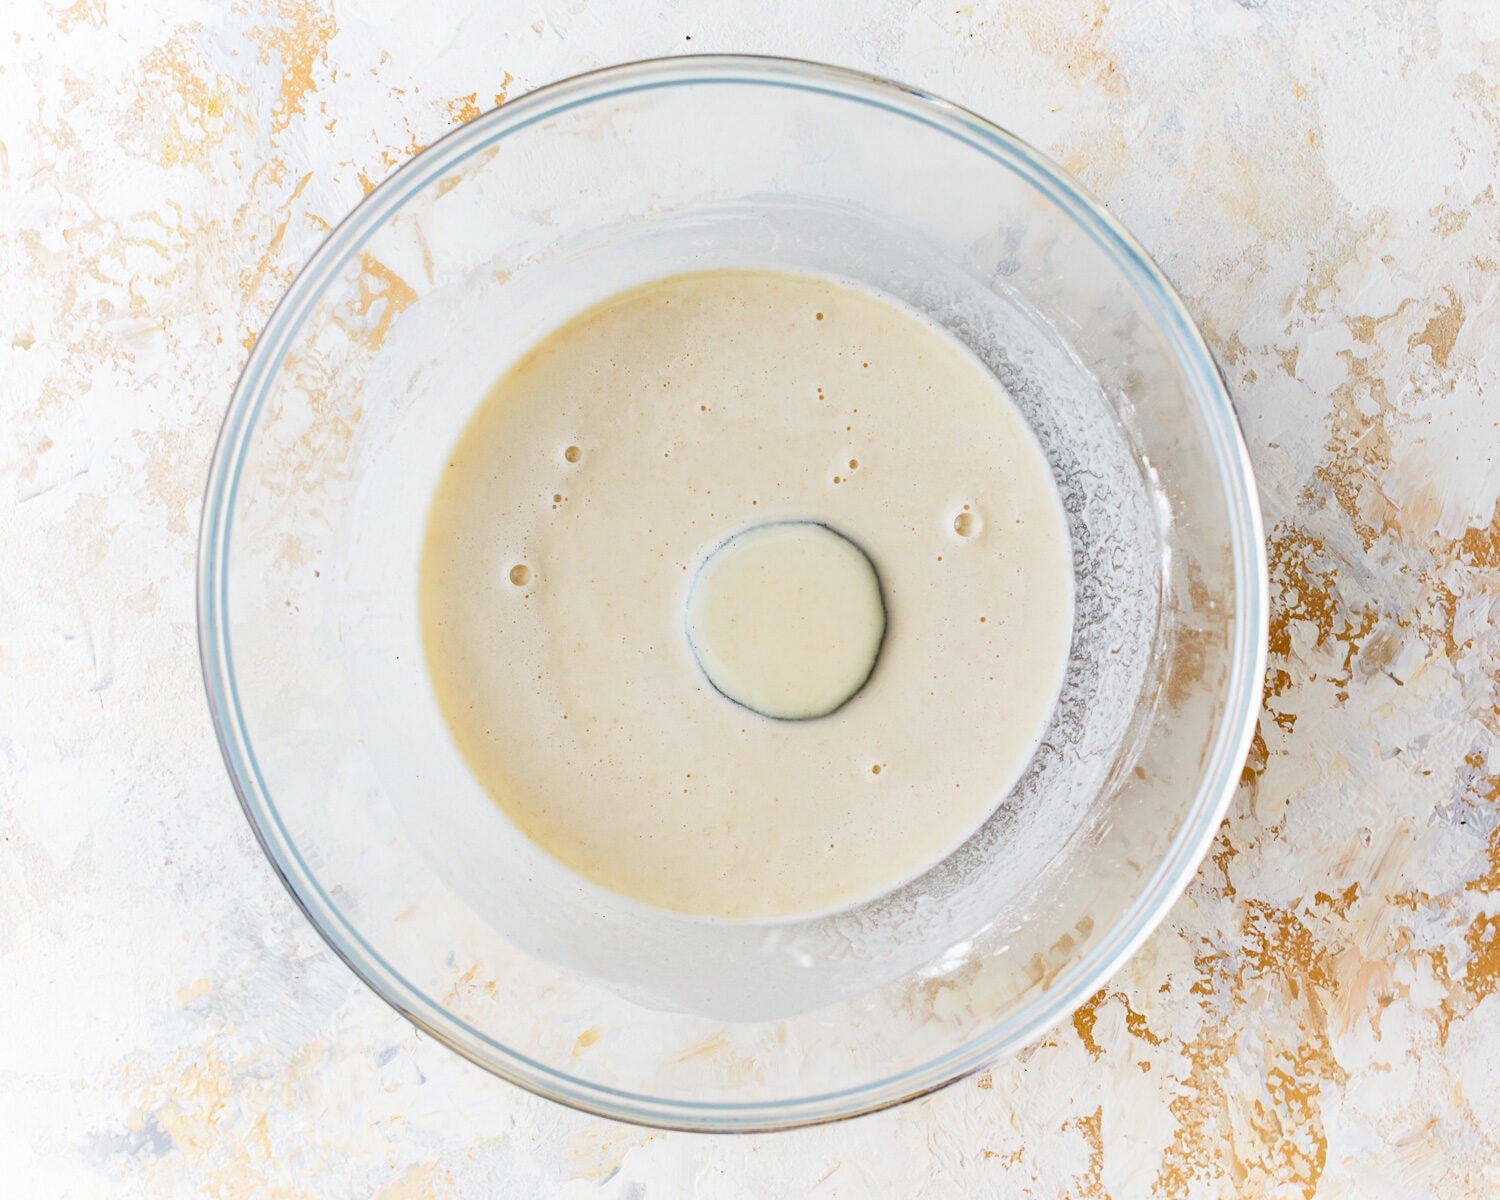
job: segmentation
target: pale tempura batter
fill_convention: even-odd
[[[498,381],[455,446],[433,503],[420,572],[424,646],[437,698],[462,755],[505,812],[537,843],[585,877],[638,900],[695,915],[771,918],[826,910],[877,895],[942,859],[983,822],[1024,768],[1048,719],[1066,661],[1071,623],[1070,546],[1045,458],[1002,388],[965,348],[915,315],[870,293],[810,276],[725,269],[675,277],[614,297],[555,330]],[[848,542],[877,574],[884,622],[873,674],[842,704],[860,656],[836,652],[779,699],[763,687],[776,671],[735,675],[725,661],[752,662],[719,633],[701,666],[691,644],[690,594],[703,561],[739,533],[779,522],[815,522]],[[870,643],[869,609],[853,599],[848,646]],[[757,715],[784,703],[829,714],[800,720]],[[760,622],[772,637],[785,612]]]

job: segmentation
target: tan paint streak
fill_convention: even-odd
[[[336,319],[349,335],[370,350],[377,350],[384,343],[398,315],[418,298],[415,289],[392,270],[369,253],[362,253],[360,259],[361,269],[356,281],[357,296],[344,306]]]
[[[96,28],[104,28],[107,20],[105,0],[77,0],[71,7],[54,11],[53,19],[60,31],[69,32],[82,23]]]
[[[684,1062],[698,1058],[721,1054],[730,1049],[730,1044],[727,1039],[722,1036],[717,1036],[712,1038],[701,1041],[679,1055],[675,1061]]]
[[[580,1057],[584,1052],[597,1043],[602,1035],[600,1030],[596,1027],[592,1027],[582,1032],[576,1039],[572,1051],[572,1057]]]
[[[1178,1093],[1167,1102],[1175,1127],[1171,1142],[1163,1149],[1151,1194],[1164,1200],[1186,1200],[1202,1192],[1198,1183],[1224,1179],[1227,1172],[1215,1151],[1225,1145],[1223,1112],[1228,1107],[1224,1085],[1230,1050],[1223,1029],[1214,1026],[1181,1047],[1188,1068]],[[1199,983],[1191,990],[1199,992]]]
[[[286,130],[293,117],[303,112],[307,97],[317,88],[313,75],[318,64],[327,62],[327,47],[338,29],[332,15],[311,0],[277,0],[276,18],[268,28],[259,31],[260,62],[270,65],[273,54],[279,58],[281,77],[279,93],[272,109],[271,130],[273,136]]]
[[[279,265],[277,261],[288,229],[292,220],[291,209],[315,175],[310,171],[303,175],[281,208],[281,219],[263,250],[258,254],[255,265],[241,274],[240,289],[247,299],[251,299],[259,292],[261,283],[269,277],[277,291],[284,289],[295,275],[295,266]]]
[[[1500,982],[1500,917],[1481,914],[1472,921],[1465,933],[1465,943],[1471,954],[1463,979],[1463,985],[1475,1001],[1480,1001],[1495,991]]]
[[[1328,177],[1320,144],[1300,123],[1301,114],[1264,109],[1255,124],[1203,138],[1194,146],[1190,168],[1180,192],[1179,214],[1197,223],[1209,218],[1216,225],[1246,225],[1270,243],[1319,244],[1328,221],[1342,206],[1338,191]],[[1256,164],[1275,160],[1278,169],[1267,172]]]
[[[1465,322],[1465,306],[1450,286],[1444,289],[1448,298],[1447,305],[1439,305],[1420,333],[1414,334],[1408,339],[1408,347],[1414,350],[1419,345],[1427,346],[1435,365],[1441,368],[1447,367],[1458,336]]]
[[[1269,1182],[1280,1181],[1298,1186],[1306,1200],[1313,1200],[1326,1165],[1327,1139],[1320,1116],[1321,1076],[1331,1059],[1326,1040],[1303,1043],[1288,1059],[1284,1058],[1266,1072],[1266,1088],[1273,1102],[1273,1110],[1265,1115],[1268,1124],[1264,1156],[1259,1161]]]
[[[1497,507],[1490,523],[1483,528],[1475,527],[1468,529],[1454,548],[1460,560],[1472,566],[1486,568],[1500,567],[1500,506]]]
[[[1114,55],[1106,50],[1101,30],[1109,10],[1108,3],[1095,3],[1071,10],[1063,6],[1041,6],[1037,8],[1006,6],[998,10],[1001,17],[1020,25],[1033,51],[1055,62],[1062,71],[1074,79],[1086,81],[1105,94],[1116,96],[1128,94],[1129,88]]]
[[[1344,668],[1334,681],[1346,686],[1351,676],[1353,655],[1359,650],[1361,640],[1376,626],[1377,616],[1374,612],[1352,610],[1343,600],[1338,585],[1338,572],[1321,540],[1289,525],[1274,530],[1267,543],[1272,609],[1269,625],[1268,649],[1272,657],[1267,676],[1268,697],[1280,696],[1292,686],[1293,679],[1281,661],[1291,655],[1293,627],[1299,622],[1309,622],[1315,627],[1317,645],[1331,640],[1345,647]]]
[[[1103,1184],[1103,1172],[1102,1105],[1088,1115],[1074,1118],[1063,1125],[1063,1130],[1078,1129],[1088,1148],[1088,1161],[1081,1173],[1075,1177],[1073,1185],[1068,1194],[1068,1200],[1109,1200],[1109,1195]]]
[[[1238,893],[1230,878],[1230,861],[1241,853],[1229,837],[1227,824],[1218,831],[1210,858],[1222,875],[1222,883],[1218,889],[1219,894],[1227,898],[1232,898]],[[1258,776],[1252,776],[1252,782],[1258,786]],[[1249,772],[1251,768],[1247,765],[1244,771]],[[1245,780],[1242,774],[1242,787]],[[1259,739],[1258,729],[1255,737]]]
[[[1395,413],[1384,378],[1372,367],[1372,359],[1346,350],[1337,353],[1345,361],[1347,372],[1345,381],[1333,389],[1329,432],[1325,447],[1332,459],[1317,469],[1317,475],[1329,487],[1367,550],[1380,531],[1390,523],[1395,509],[1377,488],[1371,487],[1391,462],[1391,441],[1388,423]]]
[[[177,989],[176,998],[180,1006],[186,1007],[196,1000],[212,993],[214,989],[212,981],[206,978],[199,978],[186,987]]]
[[[473,92],[449,102],[448,107],[450,121],[455,124],[463,124],[481,115],[483,111],[477,103],[477,92]]]
[[[1450,659],[1457,657],[1470,643],[1467,639],[1462,647],[1456,642],[1455,627],[1459,600],[1457,594],[1441,580],[1428,578],[1425,582],[1424,609],[1419,626],[1422,633],[1435,648]],[[1481,718],[1494,718],[1497,714],[1490,708],[1480,714]]]
[[[1436,980],[1443,984],[1446,994],[1434,1016],[1437,1026],[1440,1047],[1446,1045],[1452,1021],[1456,1014],[1452,999],[1453,995],[1452,980],[1448,967],[1446,951],[1441,947],[1436,947],[1426,954]]]
[[[1467,890],[1486,892],[1500,892],[1500,825],[1497,825],[1490,833],[1486,848],[1486,860],[1488,869],[1482,874],[1469,881],[1465,886]]]
[[[1352,948],[1341,955],[1334,972],[1339,981],[1339,991],[1330,1007],[1330,1015],[1336,1018],[1340,1035],[1347,1035],[1366,1016],[1377,1040],[1382,1038],[1381,1019],[1386,1008],[1395,1001],[1398,993],[1409,998],[1410,989],[1396,983],[1392,966],[1385,959],[1365,960],[1356,949]]]
[[[408,130],[408,142],[405,147],[398,149],[386,149],[381,151],[381,161],[384,166],[393,168],[419,153],[426,148],[426,143],[419,142],[414,134]],[[361,181],[367,184],[370,177],[360,172]]]
[[[185,1195],[190,1189],[225,1200],[316,1200],[319,1194],[310,1188],[282,1183],[284,1168],[273,1152],[267,1114],[295,1109],[304,1079],[327,1059],[321,1042],[305,1046],[288,1066],[268,1076],[254,1055],[227,1062],[213,1046],[184,1049],[165,1070],[134,1087],[126,1100],[132,1107],[130,1123],[140,1129],[149,1115],[171,1140],[173,1152],[146,1160],[143,1169],[146,1195]]]
[[[1177,1128],[1161,1159],[1153,1195],[1175,1200],[1206,1194],[1267,1195],[1284,1188],[1308,1198],[1315,1196],[1327,1161],[1327,1136],[1321,1118],[1323,1087],[1346,1080],[1331,1051],[1324,1000],[1335,988],[1328,953],[1294,911],[1279,909],[1258,900],[1242,905],[1242,924],[1234,939],[1242,949],[1233,953],[1206,953],[1195,959],[1200,973],[1189,992],[1199,998],[1202,1017],[1198,1035],[1181,1046],[1188,1070],[1169,1106]],[[1266,1003],[1266,984],[1275,982],[1301,1039],[1293,1046],[1256,1042],[1240,1045],[1240,1025],[1224,1023],[1224,1014]],[[1227,1085],[1230,1060],[1249,1058],[1247,1079],[1263,1078],[1265,1090]]]
[[[1076,1033],[1091,1057],[1098,1058],[1103,1054],[1103,1049],[1094,1038],[1093,1032],[1097,1019],[1097,1007],[1106,997],[1105,991],[1101,989],[1073,1013],[1073,1022]]]
[[[177,38],[148,52],[140,61],[144,79],[131,115],[157,146],[153,157],[162,166],[192,165],[206,168],[215,149],[230,131],[230,117],[236,112],[236,90],[231,80],[210,70],[200,51],[189,40]]]
[[[141,431],[134,432],[134,439],[146,456],[143,485],[155,508],[167,516],[167,528],[175,534],[186,535],[192,532],[193,520],[199,500],[199,486],[189,465],[201,462],[206,448],[198,431],[189,428],[162,432],[153,437]]]
[[[1238,366],[1247,356],[1249,352],[1237,330],[1224,334],[1211,314],[1202,314],[1199,319],[1199,326],[1217,357],[1227,366]]]
[[[654,1141],[660,1135],[639,1129],[603,1123],[595,1123],[569,1138],[567,1151],[574,1179],[600,1180],[620,1166],[631,1152]]]
[[[1453,209],[1443,205],[1438,205],[1429,211],[1429,215],[1434,219],[1433,230],[1439,237],[1446,238],[1451,237],[1461,231],[1467,223],[1471,214],[1469,209]]]
[[[1341,1082],[1345,1075],[1335,1060],[1328,1036],[1326,1016],[1319,993],[1328,994],[1336,989],[1328,953],[1294,911],[1277,909],[1258,901],[1247,905],[1248,921],[1241,935],[1248,949],[1239,982],[1242,991],[1247,973],[1279,978],[1291,997],[1301,1000],[1303,1009],[1297,1022],[1304,1039],[1295,1049],[1279,1051],[1266,1065],[1265,1083],[1272,1102],[1258,1154],[1244,1156],[1247,1166],[1261,1170],[1268,1179],[1296,1184],[1309,1200],[1315,1195],[1326,1163],[1327,1137],[1322,1123],[1319,1099],[1323,1085],[1328,1081]]]
[[[1125,1010],[1127,1033],[1154,1047],[1162,1045],[1165,1039],[1151,1031],[1144,1015],[1132,1006],[1127,995],[1122,990],[1108,994],[1102,988],[1073,1014],[1073,1023],[1077,1034],[1092,1057],[1097,1058],[1103,1054],[1106,1048],[1098,1043],[1094,1036],[1099,1007],[1106,1002],[1119,1002]]]
[[[1365,345],[1372,345],[1379,330],[1384,325],[1395,320],[1417,302],[1411,299],[1406,299],[1391,313],[1380,315],[1354,315],[1345,319],[1345,324],[1355,341]]]
[[[1275,908],[1261,901],[1251,900],[1245,906],[1246,917],[1243,931],[1245,960],[1249,969],[1257,974],[1279,977],[1296,997],[1307,984],[1327,990],[1334,986],[1323,950],[1315,941],[1311,932],[1294,910]]]
[[[1460,775],[1464,794],[1471,802],[1486,805],[1500,805],[1500,776],[1488,773],[1487,761],[1485,754],[1475,751],[1464,755],[1464,767]]]
[[[1350,908],[1360,894],[1359,884],[1355,882],[1350,884],[1340,892],[1332,893],[1320,890],[1314,893],[1314,902],[1327,907],[1335,915],[1342,918],[1347,916]]]

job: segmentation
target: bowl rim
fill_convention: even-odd
[[[1181,298],[1139,243],[1071,175],[1018,137],[969,111],[922,89],[852,69],[789,58],[749,55],[687,55],[630,62],[579,74],[535,89],[479,116],[420,151],[373,189],[324,239],[274,307],[238,378],[213,454],[203,502],[197,565],[197,616],[202,673],[216,736],[240,805],[276,875],[325,943],[361,981],[415,1026],[482,1068],[530,1092],[594,1115],[653,1127],[708,1132],[758,1132],[824,1123],[879,1110],[925,1095],[984,1068],[1051,1030],[1105,983],[1166,916],[1211,845],[1237,784],[1258,718],[1267,651],[1268,589],[1264,534],[1253,470],[1223,376]],[[584,1080],[518,1053],[453,1014],[405,979],[348,921],[305,863],[283,824],[256,761],[236,690],[227,618],[227,576],[233,508],[239,476],[270,383],[319,295],[359,249],[409,199],[472,155],[531,124],[585,105],[646,90],[724,83],[783,88],[861,103],[952,137],[1020,175],[1074,221],[1109,256],[1149,309],[1191,384],[1215,459],[1229,514],[1236,608],[1230,677],[1223,699],[1223,722],[1178,835],[1129,908],[1082,959],[1059,974],[1050,987],[993,1029],[919,1066],[846,1089],[801,1097],[741,1102],[703,1102],[662,1098]]]

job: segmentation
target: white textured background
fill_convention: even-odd
[[[1484,1197],[1500,1189],[1500,767],[1495,606],[1500,596],[1500,360],[1493,346],[1500,264],[1500,6],[1490,0],[1036,0],[976,5],[905,0],[683,4],[466,0],[80,0],[72,6],[0,1],[0,1192],[7,1197],[707,1197]],[[419,1037],[326,953],[263,862],[225,780],[206,716],[195,655],[192,575],[199,495],[213,438],[247,345],[298,263],[375,180],[454,123],[550,79],[631,57],[706,50],[762,50],[868,68],[924,85],[1007,125],[1076,171],[1144,241],[1182,290],[1224,363],[1261,478],[1272,560],[1271,673],[1259,738],[1216,848],[1172,916],[1132,963],[1071,1022],[1015,1060],[907,1108],[824,1130],[739,1140],[656,1134],[570,1114],[499,1083]]]

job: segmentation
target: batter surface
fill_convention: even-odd
[[[586,878],[649,904],[709,917],[774,918],[828,910],[878,895],[944,858],[984,821],[1024,768],[1048,719],[1066,663],[1072,615],[1071,547],[1045,458],[1004,390],[966,348],[912,313],[871,293],[816,277],[759,270],[719,270],[672,277],[611,298],[552,332],[498,381],[455,445],[433,501],[420,570],[422,642],[437,699],[462,755],[497,803],[539,845]],[[819,522],[859,547],[879,574],[886,624],[874,671],[854,697],[826,716],[791,721],[757,715],[713,687],[687,636],[687,601],[702,561],[736,532],[787,520]]]

